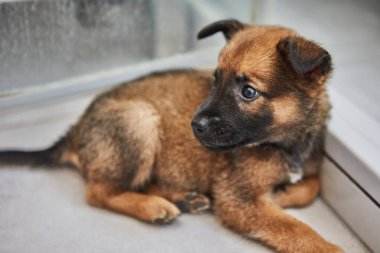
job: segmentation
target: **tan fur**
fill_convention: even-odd
[[[280,190],[276,191],[273,197],[274,202],[280,206],[284,208],[293,207],[302,207],[308,205],[314,201],[319,192],[320,188],[320,183],[318,177],[310,177],[296,184],[287,186],[284,190]]]
[[[298,110],[299,110],[297,102],[295,102],[295,98],[291,96],[283,96],[273,99],[271,104],[273,108],[273,113],[276,127],[277,126],[289,125],[294,124],[300,120],[300,115]]]
[[[219,69],[235,70],[239,74],[246,74],[254,80],[258,80],[252,84],[260,91],[267,92],[270,85],[266,80],[272,79],[272,76],[274,63],[278,60],[274,51],[269,48],[274,48],[281,38],[295,34],[295,32],[291,30],[276,26],[259,26],[242,30],[236,34],[233,40],[227,44],[220,54],[219,59]],[[253,53],[257,57],[251,57]]]
[[[110,186],[102,184],[89,184],[87,187],[87,200],[89,204],[113,210],[133,217],[142,221],[156,223],[166,223],[170,222],[178,216],[180,212],[176,206],[165,199],[157,196],[141,194],[133,192],[125,192],[119,193],[111,191]]]
[[[150,177],[153,167],[156,156],[160,151],[159,133],[160,125],[160,117],[155,109],[151,105],[144,102],[133,102],[130,104],[124,106],[128,107],[131,112],[128,116],[130,117],[129,123],[135,127],[130,130],[129,134],[133,135],[135,138],[140,140],[140,144],[139,148],[141,152],[140,156],[138,173],[132,182],[132,187],[135,188],[139,186],[144,184]]]
[[[176,189],[164,188],[160,187],[156,185],[152,185],[144,191],[145,194],[160,196],[174,203],[183,211],[192,213],[196,214],[211,209],[211,204],[209,198],[206,196],[197,192],[192,192],[176,191]]]
[[[275,196],[273,200],[268,194],[260,193],[260,188],[253,192],[249,190],[249,187],[254,187],[255,183],[245,187],[246,195],[240,195],[244,191],[240,190],[240,194],[236,192],[236,181],[231,179],[236,177],[243,178],[250,178],[255,181],[253,176],[263,174],[268,168],[260,169],[259,165],[255,168],[255,172],[241,171],[234,171],[233,174],[221,176],[215,186],[216,197],[215,202],[217,215],[226,226],[250,238],[259,239],[279,252],[303,252],[307,253],[330,252],[341,252],[341,250],[334,245],[327,242],[310,228],[301,222],[293,218],[280,209],[278,205],[273,202],[277,200],[281,204],[293,206],[296,203],[312,201],[302,196],[303,200],[299,200],[296,196],[290,196],[293,194],[300,194],[295,191],[292,193],[288,193],[283,196]],[[305,190],[309,186],[304,184]],[[262,175],[260,180],[264,180]],[[290,202],[285,203],[286,199]],[[298,186],[289,186],[294,187],[298,188]]]
[[[77,154],[71,151],[68,151],[64,152],[60,158],[60,159],[59,163],[63,164],[68,163],[70,163],[75,167],[80,170],[82,167],[81,163]]]
[[[182,70],[149,75],[117,87],[97,97],[78,122],[70,131],[65,140],[65,151],[61,159],[77,166],[87,183],[87,201],[92,205],[122,213],[143,221],[167,223],[176,218],[180,212],[173,202],[193,213],[206,210],[211,206],[224,225],[249,238],[259,240],[281,253],[304,253],[343,252],[340,248],[326,241],[308,226],[286,214],[280,207],[303,206],[313,201],[319,192],[318,173],[322,160],[323,136],[330,106],[327,98],[325,85],[328,75],[315,79],[323,71],[313,70],[308,77],[300,76],[285,58],[287,52],[279,52],[278,46],[287,36],[293,36],[295,43],[299,40],[305,48],[311,45],[301,38],[292,30],[276,26],[245,27],[236,33],[221,52],[217,68],[225,79],[219,83],[223,92],[236,92],[226,97],[231,101],[220,101],[222,106],[239,106],[230,116],[242,115],[239,124],[250,124],[246,119],[265,119],[267,137],[249,145],[242,145],[228,152],[220,153],[209,151],[195,138],[191,125],[193,115],[208,97],[213,81],[211,71]],[[248,78],[247,83],[258,90],[262,95],[255,100],[242,102],[238,89],[226,89],[236,84],[236,75],[244,75]],[[304,180],[297,184],[288,186],[287,191],[274,191],[278,185],[289,184],[288,172],[293,169],[303,170]],[[317,52],[307,53],[308,58],[322,53],[322,48],[311,46]],[[292,150],[298,143],[305,144],[298,150]],[[302,96],[310,98],[306,102],[302,100]],[[208,197],[214,200],[213,205]]]

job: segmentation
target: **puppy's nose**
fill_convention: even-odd
[[[191,124],[194,131],[195,132],[200,135],[204,134],[209,129],[211,125],[213,125],[217,124],[221,120],[220,117],[210,117],[212,118],[206,117],[200,117],[202,118],[194,119],[193,120]]]
[[[206,131],[209,124],[209,120],[207,118],[203,117],[198,120],[193,120],[191,124],[193,129],[196,133],[201,135],[202,134]]]

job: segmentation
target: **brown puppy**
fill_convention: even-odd
[[[67,135],[47,150],[31,152],[5,151],[0,153],[0,160],[3,164],[58,165],[70,164],[78,169],[87,182],[87,200],[92,205],[123,213],[143,221],[165,223],[172,221],[183,211],[196,213],[210,208],[209,196],[213,198],[213,209],[224,225],[247,237],[261,241],[279,252],[289,253],[328,252],[343,252],[338,247],[326,241],[309,227],[286,214],[280,207],[303,206],[313,201],[319,190],[318,171],[321,164],[325,124],[330,109],[325,84],[332,69],[330,55],[318,45],[301,37],[293,30],[276,26],[249,26],[232,19],[214,23],[203,29],[197,37],[202,38],[222,31],[228,42],[220,54],[214,77],[207,71],[184,70],[153,74],[119,86],[97,97],[78,122]]]

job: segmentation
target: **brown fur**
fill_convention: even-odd
[[[111,186],[104,184],[88,184],[87,189],[87,201],[92,205],[108,209],[131,216],[140,220],[155,223],[168,223],[178,216],[180,212],[178,208],[174,204],[163,198],[158,196],[142,194],[134,192],[114,192]]]
[[[326,241],[309,227],[285,213],[280,207],[297,207],[307,205],[315,199],[319,190],[318,171],[321,163],[325,124],[330,107],[326,92],[325,84],[331,69],[330,62],[324,58],[325,50],[299,36],[292,30],[276,26],[261,26],[253,27],[234,21],[223,21],[206,28],[200,37],[205,37],[222,29],[229,41],[220,54],[215,80],[210,71],[184,70],[153,74],[119,86],[95,99],[79,121],[69,132],[65,140],[64,152],[60,156],[60,160],[74,164],[87,181],[87,201],[92,205],[120,212],[143,221],[166,223],[176,218],[180,213],[174,202],[181,210],[196,213],[211,207],[224,225],[250,238],[259,240],[281,253],[301,253],[343,252],[340,248]],[[214,113],[208,110],[212,107],[224,112],[235,105],[235,110],[226,117],[243,116],[239,124],[251,124],[250,118],[265,121],[265,128],[260,122],[253,131],[261,132],[265,138],[260,138],[223,153],[209,151],[197,140],[190,125],[193,115],[199,108],[195,118]],[[261,95],[252,102],[245,102],[237,95],[240,91],[235,83],[236,76],[244,76],[247,84],[255,88]],[[302,174],[305,179],[294,185],[289,185],[289,172]],[[297,47],[311,51],[299,55]],[[317,65],[310,61],[317,57],[322,59]],[[219,142],[227,142],[231,140],[221,137]],[[219,86],[211,89],[213,83]],[[286,184],[284,189],[278,186]],[[212,197],[212,204],[208,197]]]
[[[318,177],[314,176],[305,179],[299,183],[293,185],[289,185],[284,188],[286,189],[280,189],[274,192],[273,200],[277,204],[284,208],[291,207],[302,207],[308,205],[314,201],[319,192],[320,188],[320,183]]]

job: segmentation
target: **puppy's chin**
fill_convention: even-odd
[[[208,134],[200,133],[194,130],[194,135],[203,146],[208,149],[212,151],[219,152],[227,152],[242,147],[250,147],[259,145],[259,140],[262,140],[262,138],[257,138],[257,136],[253,136],[256,137],[252,139],[249,135],[241,134],[235,132],[231,132],[220,134],[222,135]]]
[[[242,145],[228,145],[224,146],[220,145],[206,145],[202,144],[204,147],[212,151],[217,152],[226,152],[231,151],[241,146]]]
[[[254,147],[259,146],[263,143],[265,139],[255,140],[248,139],[244,139],[238,140],[234,142],[222,143],[212,143],[197,137],[197,138],[204,147],[212,151],[217,152],[226,152],[234,150],[240,148],[244,147],[245,148],[250,148]]]
[[[245,146],[249,141],[242,140],[237,142],[231,143],[217,143],[219,144],[211,143],[207,143],[203,141],[200,140],[201,144],[206,148],[212,151],[217,152],[226,152],[231,151],[238,148]]]

